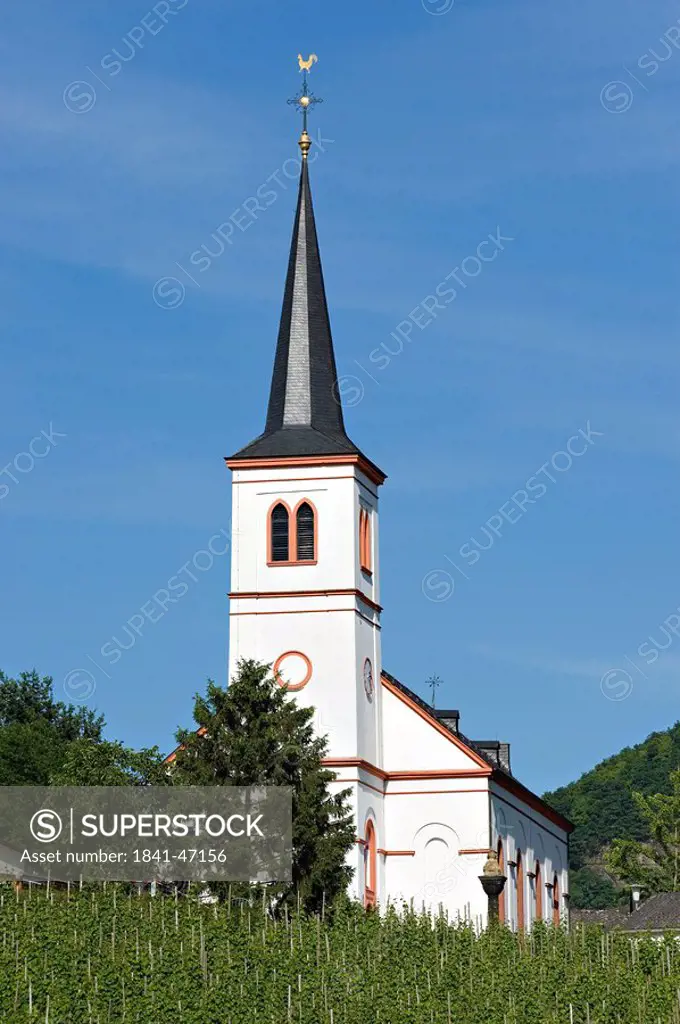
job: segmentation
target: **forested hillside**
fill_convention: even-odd
[[[649,839],[648,829],[633,800],[632,793],[637,790],[646,795],[671,792],[669,773],[680,766],[680,721],[666,731],[653,733],[643,742],[631,748],[626,748],[602,762],[575,782],[545,795],[545,799],[577,826],[570,840],[571,890],[571,905],[578,907],[603,907],[618,902],[624,894],[612,884],[602,865],[602,850],[614,839]]]

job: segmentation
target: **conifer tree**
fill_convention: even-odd
[[[355,841],[355,826],[347,801],[348,790],[332,795],[328,787],[335,775],[321,764],[327,752],[327,739],[313,735],[313,709],[300,707],[273,678],[270,667],[250,660],[240,660],[237,673],[226,690],[209,680],[205,696],[196,694],[194,709],[195,730],[179,730],[176,737],[180,745],[172,770],[173,785],[290,786],[293,794],[293,819],[292,830],[293,864],[292,884],[272,887],[277,906],[300,904],[312,913],[329,904],[347,888],[352,874],[344,860]],[[216,894],[223,897],[228,889],[227,883],[210,884]]]

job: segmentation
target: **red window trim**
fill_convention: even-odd
[[[377,842],[374,822],[370,819],[366,822],[364,846],[364,904],[367,909],[375,907],[377,900],[376,892],[377,888]]]
[[[360,564],[361,569],[368,574],[372,574],[372,537],[370,512],[362,505],[360,505],[359,526],[359,542]]]
[[[518,849],[516,855],[516,881],[517,903],[517,931],[524,931],[525,925],[525,888],[523,863],[521,850]]]
[[[318,512],[313,502],[308,498],[301,498],[292,510],[285,500],[279,498],[273,502],[268,511],[266,519],[267,539],[267,567],[274,567],[313,566],[317,564],[318,550]],[[315,558],[310,560],[303,560],[297,559],[297,512],[301,505],[306,503],[312,508],[314,523],[314,550]],[[288,513],[288,546],[289,560],[283,561],[273,561],[272,556],[272,536],[271,519],[273,510],[279,505],[284,506]]]
[[[553,925],[559,926],[561,922],[560,917],[560,901],[559,882],[557,873],[555,873],[553,878],[552,895],[552,917]]]

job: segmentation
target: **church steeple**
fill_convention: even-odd
[[[310,186],[307,156],[311,143],[306,127],[308,108],[317,101],[307,90],[305,62],[299,59],[305,74],[303,89],[294,101],[303,114],[303,130],[299,142],[302,156],[297,208],[293,230],[265,429],[260,436],[235,454],[232,458],[264,458],[362,454],[347,435],[345,429]]]
[[[312,203],[307,160],[303,158],[297,207],[284,294],[265,429],[263,434],[239,452],[237,456],[294,456],[355,453],[359,451],[345,432],[330,325]]]

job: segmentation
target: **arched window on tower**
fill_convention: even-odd
[[[304,501],[297,507],[296,514],[296,562],[313,562],[315,558],[315,520],[314,511],[309,502]]]
[[[560,896],[558,876],[556,872],[553,879],[552,894],[552,921],[555,926],[560,926]]]
[[[503,923],[506,919],[506,902],[505,885],[499,896],[499,921]],[[500,870],[503,875],[505,872],[505,865],[504,850],[502,840],[499,838],[498,842],[497,857]]]
[[[525,926],[524,881],[524,875],[522,855],[519,849],[516,854],[516,878],[517,900],[517,931],[523,931]]]
[[[368,573],[372,572],[372,558],[371,525],[370,514],[368,510],[360,505],[359,526],[359,541],[360,563],[361,569]]]
[[[270,562],[287,562],[289,558],[289,510],[284,503],[279,502],[272,509],[270,513],[270,535],[269,539],[270,557]]]
[[[377,872],[377,849],[375,829],[372,821],[369,819],[366,825],[364,851],[364,902],[366,908],[376,906]]]
[[[535,876],[534,880],[535,888],[535,920],[539,921],[543,921],[543,883],[540,862],[537,858],[535,866]]]

